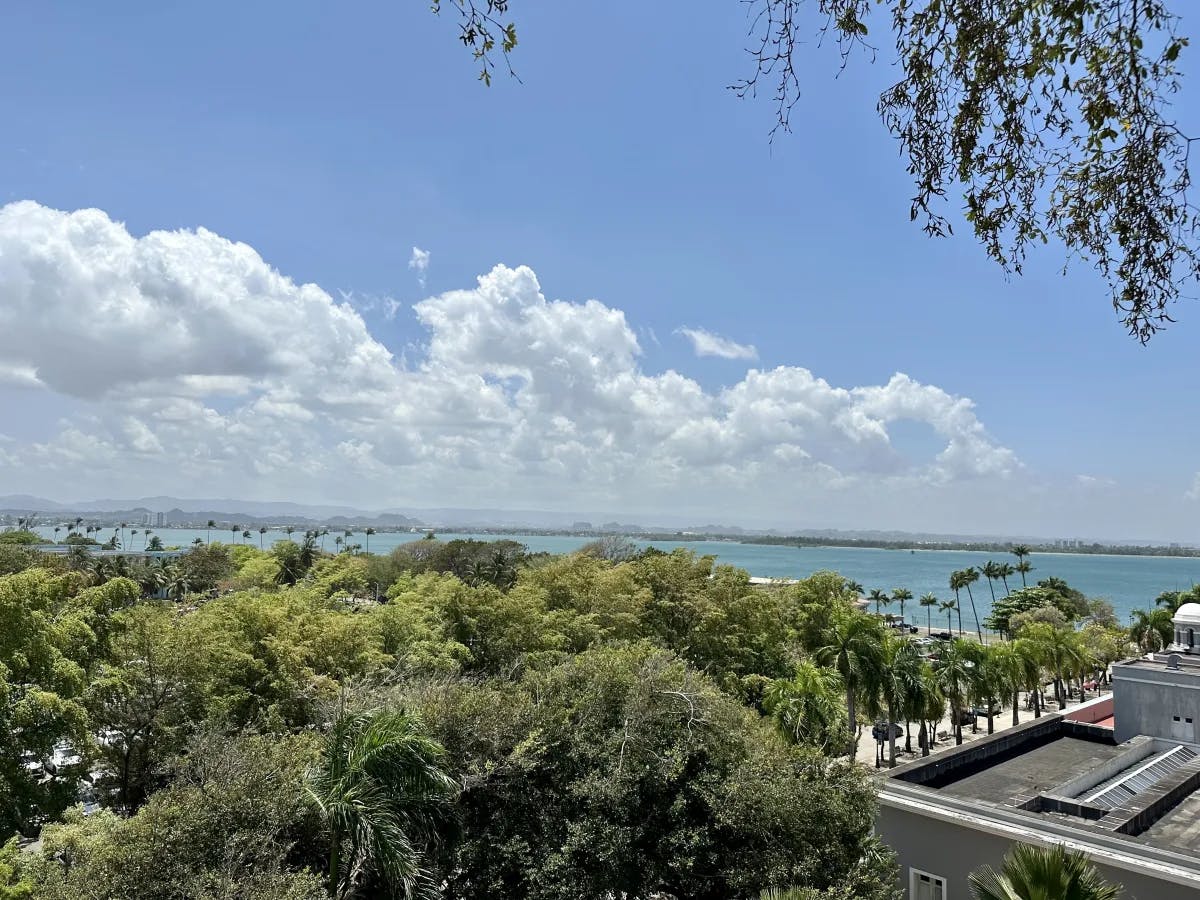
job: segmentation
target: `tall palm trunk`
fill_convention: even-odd
[[[982,645],[983,642],[983,637],[976,606],[973,599],[973,593],[969,583],[965,585],[968,593],[977,629],[977,634]]]
[[[1020,693],[1019,689],[1014,689],[1013,694],[1012,708],[1013,710],[1013,719],[1012,723],[1014,727],[1019,724],[1019,711]]]
[[[889,759],[889,767],[892,768],[896,766],[896,751],[895,728],[894,714],[889,704],[888,715],[888,721],[887,725],[888,731]]]
[[[852,687],[847,687],[846,694],[848,720],[848,724],[850,733],[849,754],[852,763],[855,759],[857,754],[858,739],[856,709],[854,691]]]

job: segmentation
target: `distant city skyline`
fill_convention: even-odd
[[[1200,387],[1200,305],[1180,304],[1177,323],[1143,349],[1122,332],[1098,279],[1083,265],[1061,277],[1056,247],[1028,260],[1024,277],[1004,279],[959,225],[955,238],[931,241],[907,221],[912,185],[873,111],[887,68],[853,65],[835,80],[836,56],[815,49],[795,133],[769,142],[770,103],[737,100],[723,88],[745,72],[739,5],[699,18],[645,6],[529,10],[520,47],[521,80],[482,88],[449,27],[422,7],[380,3],[356,18],[305,0],[284,16],[217,0],[204,20],[167,6],[145,21],[90,8],[23,7],[12,14],[1,111],[14,136],[0,151],[6,177],[0,241],[0,491],[68,498],[157,494],[242,497],[378,508],[614,509],[643,520],[735,523],[745,527],[1098,537],[1184,543],[1200,542],[1200,420],[1189,414]],[[1181,120],[1200,111],[1185,90],[1177,102]]]

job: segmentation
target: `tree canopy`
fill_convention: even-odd
[[[1190,41],[1180,30],[1180,16],[1166,0],[1079,0],[1072,2],[953,3],[942,0],[748,0],[750,73],[730,86],[739,96],[770,95],[776,109],[773,135],[791,130],[792,115],[804,94],[801,60],[825,40],[837,46],[841,66],[880,60],[894,65],[898,78],[878,97],[877,108],[885,128],[898,143],[915,188],[908,215],[933,237],[950,234],[956,206],[988,256],[1009,273],[1020,274],[1031,249],[1052,242],[1071,261],[1090,263],[1107,283],[1109,299],[1129,333],[1144,343],[1171,320],[1172,306],[1200,276],[1196,207],[1190,201],[1190,150],[1195,139],[1175,117],[1172,102],[1180,87],[1180,60]],[[455,0],[432,5],[435,12],[454,7],[461,41],[481,67],[480,78],[489,84],[498,62],[507,68],[518,43],[509,0]]]

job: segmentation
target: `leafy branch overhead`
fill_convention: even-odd
[[[1160,0],[864,0],[751,0],[754,73],[733,87],[742,96],[770,84],[777,104],[777,130],[790,130],[790,116],[802,92],[797,68],[803,42],[811,33],[836,40],[844,65],[860,50],[874,59],[879,52],[867,42],[876,29],[890,29],[900,79],[881,94],[877,108],[887,128],[899,141],[917,188],[909,212],[933,236],[952,231],[944,206],[952,189],[961,192],[963,211],[987,253],[1007,271],[1020,274],[1029,246],[1058,239],[1071,257],[1091,261],[1109,284],[1112,302],[1131,334],[1144,343],[1166,322],[1183,285],[1200,275],[1196,238],[1196,209],[1189,199],[1191,138],[1175,123],[1170,101],[1179,88],[1178,57],[1189,41],[1178,34],[1179,18]]]
[[[500,19],[508,13],[509,0],[432,0],[432,12],[440,14],[444,6],[452,8],[459,16],[459,39],[481,66],[479,78],[490,87],[496,63],[496,53],[497,49],[510,76],[516,77],[510,61],[510,53],[517,47],[517,36],[514,22],[505,23]]]
[[[949,235],[951,193],[961,197],[961,209],[987,253],[1009,273],[1021,274],[1030,246],[1060,241],[1068,259],[1090,262],[1108,283],[1111,301],[1131,335],[1144,343],[1171,320],[1171,306],[1200,275],[1196,206],[1190,202],[1190,152],[1193,140],[1173,117],[1172,100],[1180,87],[1177,63],[1189,40],[1179,33],[1180,17],[1159,0],[744,0],[749,10],[753,73],[731,87],[740,97],[770,91],[778,109],[774,132],[791,130],[791,115],[801,96],[800,60],[805,49],[825,39],[836,42],[844,67],[860,52],[875,61],[882,52],[872,41],[880,32],[890,35],[899,80],[879,96],[878,110],[888,131],[897,138],[916,186],[909,213],[931,235]],[[458,13],[461,40],[481,65],[480,78],[489,85],[499,55],[508,71],[518,36],[508,16],[510,0],[433,0],[434,13],[449,5]]]

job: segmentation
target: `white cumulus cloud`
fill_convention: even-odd
[[[425,299],[414,307],[415,350],[398,360],[371,333],[357,309],[314,285],[297,284],[270,267],[253,249],[202,229],[133,235],[98,209],[62,212],[25,201],[0,208],[0,380],[35,405],[47,391],[70,402],[71,414],[35,439],[8,442],[0,462],[0,489],[85,495],[123,491],[297,497],[364,503],[724,510],[730,519],[771,507],[870,509],[878,496],[940,491],[957,503],[956,484],[1001,480],[1021,467],[1015,453],[989,435],[970,400],[898,373],[882,385],[835,386],[798,365],[748,370],[739,382],[716,392],[675,370],[645,372],[637,332],[623,311],[594,299],[549,299],[531,268],[497,266],[473,285]],[[892,447],[889,427],[904,420],[927,424],[942,442],[938,454],[912,461]]]
[[[716,357],[733,360],[753,360],[758,358],[757,349],[752,345],[742,344],[700,328],[682,327],[676,330],[691,342],[695,355],[702,357]]]
[[[415,271],[417,276],[418,282],[423,290],[426,285],[426,275],[430,264],[431,256],[431,252],[414,246],[408,264],[408,268]]]

